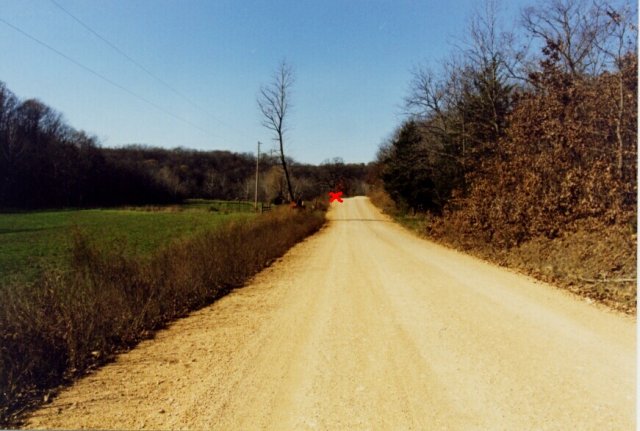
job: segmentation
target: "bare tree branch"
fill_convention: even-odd
[[[283,60],[280,64],[270,84],[261,87],[257,100],[258,107],[263,117],[262,125],[266,128],[274,133],[273,139],[279,144],[281,162],[285,175],[290,201],[294,200],[293,188],[291,182],[284,151],[284,140],[287,129],[286,123],[287,115],[291,107],[290,98],[291,89],[294,83],[293,68]]]
[[[601,51],[597,45],[605,36],[607,26],[603,4],[596,2],[590,4],[585,0],[547,0],[544,4],[534,7],[528,7],[523,10],[521,19],[523,27],[534,37],[544,42],[546,48],[558,54],[560,62],[568,73],[573,75],[590,74],[596,74],[602,71],[604,65]]]

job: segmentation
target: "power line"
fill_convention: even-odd
[[[169,116],[195,128],[208,135],[212,133],[189,121],[167,110],[161,106],[128,89],[100,73],[81,63],[43,41],[1,18],[0,17],[0,22],[20,33],[26,37],[52,51],[72,63],[90,73],[98,77],[113,86],[146,103]]]
[[[184,94],[159,77],[129,55],[105,37],[94,30],[87,24],[74,15],[55,0],[50,0],[54,5],[91,33],[113,49],[126,59],[148,75],[190,104],[192,106],[204,113],[226,127],[236,130],[238,130],[216,117]]]

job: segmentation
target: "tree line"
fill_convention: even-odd
[[[485,2],[484,9],[472,17],[466,38],[436,70],[423,66],[415,69],[405,104],[407,118],[380,148],[375,165],[375,176],[397,205],[406,211],[425,211],[445,218],[456,230],[499,245],[516,245],[539,234],[552,238],[585,218],[611,224],[628,223],[635,218],[637,187],[637,14],[631,4],[613,5],[604,1],[568,0],[549,0],[521,10],[520,27],[511,33],[501,30],[496,2]]]
[[[255,192],[255,155],[234,153],[227,151],[199,151],[180,148],[166,149],[137,145],[114,148],[102,148],[96,138],[69,126],[58,112],[36,99],[20,100],[0,81],[0,210],[25,209],[177,203],[186,198],[204,198],[234,200],[252,200]],[[365,192],[365,181],[369,166],[362,164],[347,164],[337,158],[317,166],[304,164],[288,159],[292,176],[296,178],[294,194],[304,199],[310,199],[339,187],[349,194],[361,194]],[[289,197],[279,158],[263,154],[260,161],[259,201],[285,201]]]

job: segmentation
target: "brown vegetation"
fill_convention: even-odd
[[[539,236],[554,238],[567,231],[574,231],[579,221],[591,219],[597,224],[628,226],[635,219],[636,205],[637,109],[629,109],[621,119],[619,135],[616,131],[617,125],[616,93],[621,84],[626,105],[633,106],[636,100],[637,60],[635,56],[629,58],[622,71],[614,74],[606,73],[598,77],[566,80],[554,67],[547,67],[537,76],[539,90],[521,95],[509,119],[510,126],[504,138],[499,140],[496,149],[496,156],[484,160],[483,168],[469,174],[471,186],[461,206],[450,213],[448,222],[454,223],[461,233],[476,236],[481,232],[485,240],[501,246],[516,246],[529,239]]]
[[[39,401],[46,392],[84,372],[91,367],[104,362],[117,351],[131,347],[170,321],[207,304],[244,283],[247,279],[284,253],[294,244],[320,228],[324,222],[324,213],[320,211],[292,211],[282,208],[250,221],[235,221],[224,227],[207,232],[194,238],[175,242],[159,250],[150,257],[135,257],[119,251],[100,252],[82,232],[76,235],[70,273],[49,272],[32,285],[11,286],[3,287],[3,299],[0,309],[0,423],[6,423],[28,405]]]
[[[636,260],[637,236],[634,228],[614,225],[598,224],[593,220],[574,223],[573,230],[565,230],[552,240],[543,235],[534,237],[516,246],[506,247],[486,241],[481,231],[476,235],[461,233],[459,225],[446,218],[424,213],[408,214],[398,208],[390,197],[378,187],[371,190],[368,195],[374,204],[401,224],[417,233],[444,245],[464,251],[502,266],[508,267],[566,289],[576,294],[604,304],[614,309],[634,315],[637,307]]]
[[[634,9],[627,3],[615,7],[601,1],[553,0],[523,10],[522,31],[540,45],[540,55],[509,51],[508,46],[518,46],[517,37],[499,31],[494,2],[471,22],[467,48],[455,53],[465,60],[448,61],[441,77],[426,69],[416,71],[406,105],[411,117],[400,126],[391,139],[380,148],[373,184],[378,187],[371,198],[388,211],[396,211],[397,218],[433,238],[522,270],[623,310],[635,312],[636,291],[637,141],[637,30]],[[377,196],[383,188],[394,201],[395,209],[384,196]]]

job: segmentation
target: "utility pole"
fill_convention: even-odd
[[[260,148],[261,142],[259,141],[258,140],[257,147],[256,170],[255,194],[254,206],[254,210],[257,212],[258,191],[259,160],[260,156]]]

